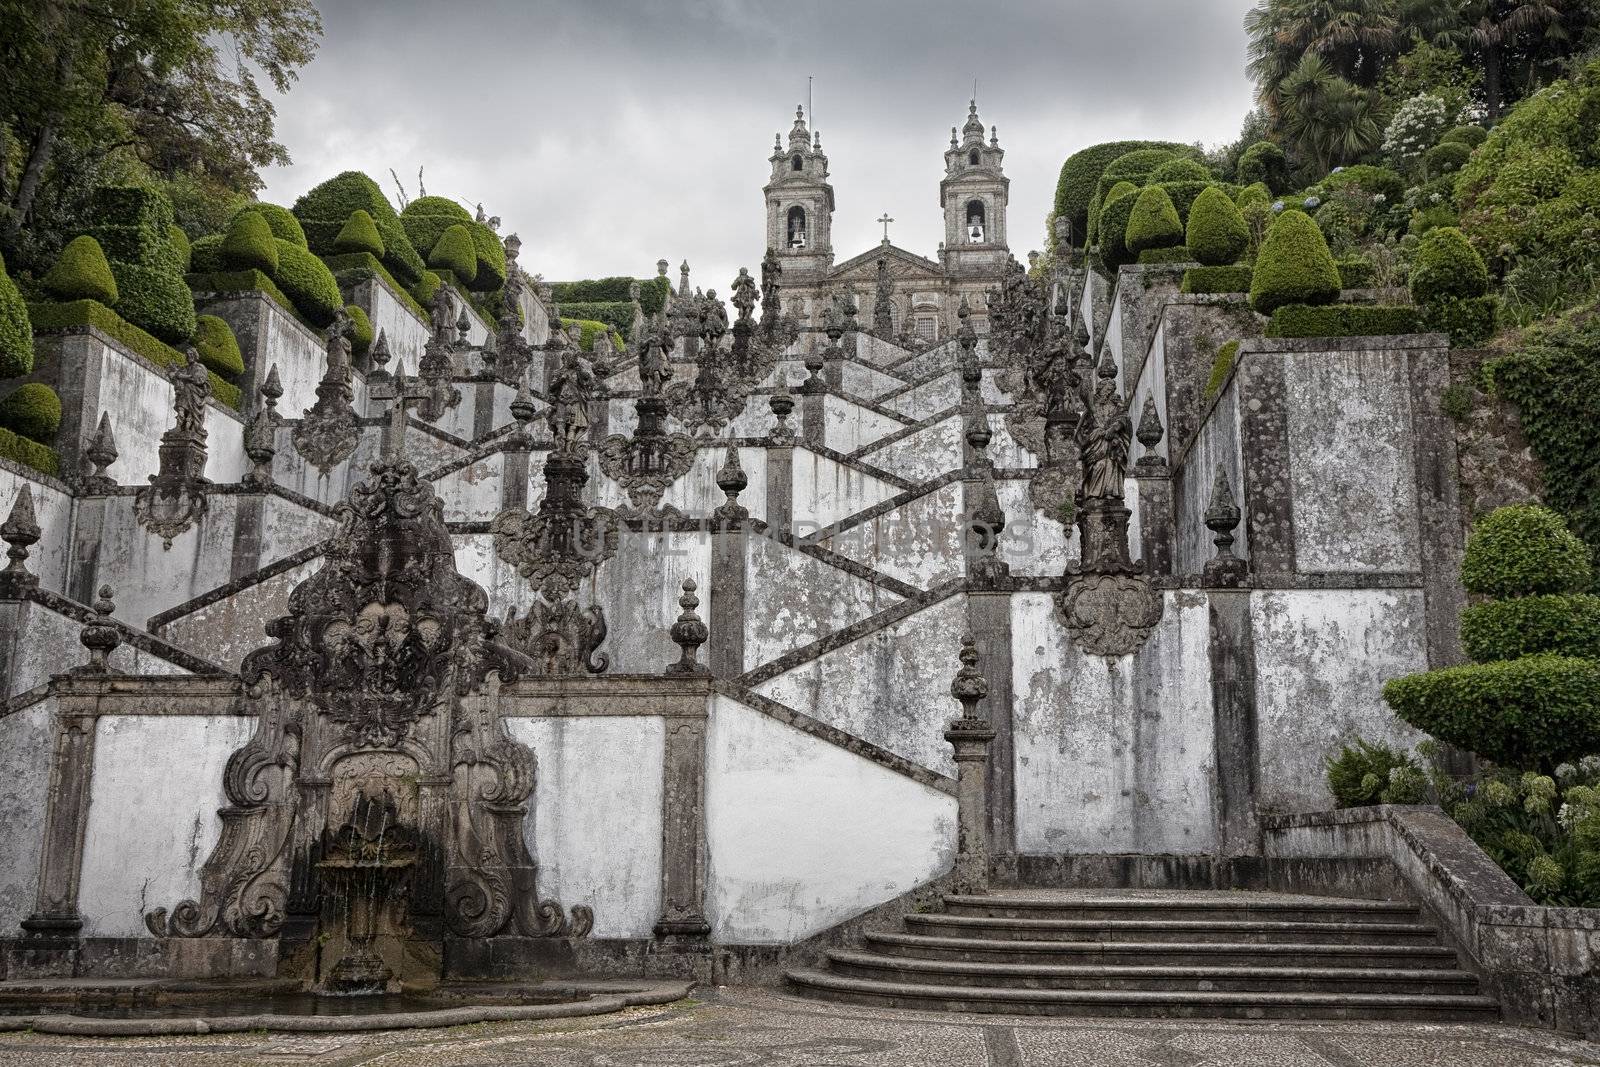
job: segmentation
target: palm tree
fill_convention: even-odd
[[[1372,86],[1380,72],[1383,58],[1393,53],[1399,40],[1398,0],[1262,0],[1245,16],[1245,28],[1249,38],[1247,71],[1256,80],[1258,100],[1275,116],[1280,112],[1283,84],[1296,70],[1307,53],[1321,57],[1331,73],[1357,86]]]
[[[1307,51],[1292,73],[1280,84],[1280,125],[1300,154],[1313,160],[1320,173],[1326,173],[1335,166],[1351,161],[1373,150],[1381,140],[1382,130],[1377,120],[1375,94],[1357,86],[1333,72],[1320,55]]]
[[[1503,105],[1503,83],[1507,56],[1518,45],[1537,44],[1531,38],[1543,31],[1561,34],[1565,0],[1474,0],[1466,5],[1467,26],[1466,37],[1471,47],[1481,56],[1484,68],[1485,105],[1491,120],[1498,119]],[[1527,80],[1531,82],[1534,75],[1530,69]]]

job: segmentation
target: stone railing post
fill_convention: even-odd
[[[958,773],[958,835],[955,868],[955,888],[958,893],[979,894],[987,892],[989,867],[987,787],[989,746],[996,734],[988,720],[978,716],[977,705],[987,693],[987,683],[977,668],[978,653],[974,637],[969,633],[962,637],[961,667],[951,685],[952,696],[962,704],[962,715],[951,722],[943,736],[953,747]]]

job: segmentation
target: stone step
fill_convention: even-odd
[[[1088,920],[1005,918],[963,915],[929,914],[905,916],[907,930],[932,936],[965,937],[1004,940],[1247,942],[1373,943],[1425,944],[1435,942],[1437,929],[1423,923],[1314,922],[1202,920]]]
[[[1478,992],[1477,976],[1463,970],[1406,968],[1397,969],[1278,967],[1202,965],[1061,965],[930,960],[847,951],[829,952],[829,973],[893,983],[1029,989],[1214,991],[1249,992],[1396,993],[1430,995],[1469,995]]]
[[[1283,966],[1322,968],[1396,969],[1436,969],[1456,966],[1456,952],[1435,944],[1405,944],[1272,942],[1268,943],[1239,942],[1037,941],[960,937],[941,937],[891,932],[868,932],[864,936],[865,945],[876,953],[909,958],[1003,963],[1020,962],[1061,965],[1089,964],[1113,966],[1168,965]]]
[[[1122,895],[1113,896],[1047,895],[1038,897],[1014,894],[945,897],[947,914],[979,917],[1079,920],[1150,919],[1167,921],[1204,920],[1303,922],[1416,923],[1420,914],[1416,905],[1393,901],[1322,899],[1299,897],[1276,898],[1263,894],[1234,894],[1213,896],[1191,893],[1145,897]]]
[[[1499,1016],[1494,1000],[1480,995],[1431,995],[1390,993],[1248,992],[1163,990],[1027,989],[880,981],[813,970],[788,971],[785,978],[797,991],[839,1002],[912,1009],[1057,1016],[1278,1019],[1402,1019],[1412,1021],[1492,1021]]]

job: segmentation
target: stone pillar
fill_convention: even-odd
[[[774,537],[793,533],[793,459],[794,449],[791,443],[773,443],[768,446],[766,452],[766,522]]]
[[[1255,665],[1249,591],[1244,589],[1213,589],[1209,594],[1209,648],[1214,724],[1216,787],[1215,801],[1219,852],[1225,856],[1260,855],[1261,838],[1256,809],[1258,755]]]
[[[1141,454],[1133,469],[1137,487],[1140,523],[1140,559],[1145,563],[1145,573],[1151,575],[1170,575],[1172,571],[1172,548],[1175,535],[1175,524],[1170,473],[1166,459],[1157,449],[1166,435],[1152,396],[1146,395],[1136,435],[1141,447]]]
[[[238,581],[259,568],[261,557],[261,535],[265,520],[266,493],[248,492],[238,495],[237,501],[230,568],[230,581]]]
[[[709,648],[710,670],[717,677],[735,678],[744,672],[744,647],[747,564],[748,509],[738,503],[738,496],[749,483],[740,461],[738,447],[730,443],[726,451],[726,460],[715,476],[717,484],[728,499],[713,512],[710,606],[710,629],[717,639]]]
[[[56,685],[58,704],[35,908],[20,925],[30,936],[48,940],[77,938],[84,922],[77,906],[87,815],[90,800],[98,715],[98,684],[70,683]]]
[[[1285,351],[1259,350],[1272,342],[1245,340],[1238,351],[1237,382],[1242,463],[1242,496],[1252,571],[1260,575],[1292,575],[1296,570],[1294,529],[1290,471],[1284,362],[1290,357]]]
[[[951,685],[951,693],[962,705],[962,715],[951,722],[943,735],[953,748],[958,771],[958,835],[954,877],[955,892],[967,894],[987,893],[989,878],[989,816],[987,808],[989,745],[996,735],[988,721],[978,716],[977,704],[987,694],[987,683],[978,668],[979,654],[971,633],[963,636],[960,657],[962,665]]]
[[[1424,599],[1428,667],[1436,669],[1465,662],[1460,640],[1460,616],[1465,604],[1465,592],[1459,580],[1464,548],[1459,493],[1456,436],[1443,411],[1442,396],[1450,382],[1448,345],[1441,341],[1432,349],[1416,348],[1407,354],[1413,445],[1412,449],[1419,515],[1420,556]]]
[[[986,778],[986,796],[988,842],[997,858],[1008,858],[1015,853],[1015,778],[1013,720],[1011,592],[1003,590],[973,590],[968,592],[968,626],[977,637],[978,669],[986,683],[986,694],[980,706],[993,732]]]
[[[697,713],[670,717],[666,720],[663,768],[661,914],[653,929],[658,939],[706,939],[712,930],[704,915],[707,862],[704,801],[705,775],[706,710],[703,706]]]

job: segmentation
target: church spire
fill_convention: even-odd
[[[962,144],[967,145],[983,145],[985,126],[978,115],[975,98],[969,102],[969,115],[962,129]]]

